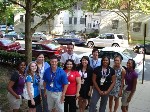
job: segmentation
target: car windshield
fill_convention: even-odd
[[[10,40],[1,40],[1,41],[4,45],[8,45],[9,44],[13,42]]]
[[[49,44],[46,44],[46,46],[53,50],[58,49],[56,48],[60,47],[60,45],[54,42],[53,42]]]
[[[126,49],[123,51],[123,55],[124,53],[128,58],[132,58],[130,57],[135,58],[137,54],[132,51],[134,50]]]
[[[124,39],[124,35],[118,35],[116,36],[120,39]]]

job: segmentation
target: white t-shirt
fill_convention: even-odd
[[[65,61],[69,59],[75,60],[74,61],[75,64],[79,64],[80,62],[79,58],[78,58],[77,54],[73,53],[74,54],[70,55],[66,52],[67,53],[63,53],[61,56],[60,62],[63,63],[67,62]]]

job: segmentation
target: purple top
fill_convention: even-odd
[[[131,91],[133,87],[133,80],[138,78],[138,74],[134,71],[136,70],[131,71],[127,70],[126,73],[125,78],[125,82],[127,86],[126,90],[129,91]]]
[[[12,75],[10,80],[14,82],[15,82],[12,88],[16,94],[21,95],[23,92],[23,90],[25,82],[25,77],[18,74],[18,72],[14,72]]]

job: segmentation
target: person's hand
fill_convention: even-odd
[[[104,95],[104,92],[103,91],[99,91],[100,96],[101,95]]]
[[[20,99],[21,98],[18,94],[16,97],[16,99]]]
[[[108,95],[110,93],[108,91],[104,91],[104,94],[102,95]]]
[[[80,94],[78,93],[76,93],[76,100],[79,98]]]
[[[62,103],[60,104],[64,103],[65,95],[61,95],[60,103]]]
[[[118,94],[119,97],[123,96],[122,95],[122,90],[120,90]]]
[[[44,96],[46,99],[47,96],[46,92],[44,92]]]
[[[35,102],[33,98],[31,101],[32,106],[33,105],[35,105]]]
[[[88,93],[88,96],[92,96],[90,95],[92,94],[90,90]]]
[[[127,102],[130,102],[131,101],[131,97],[130,96],[127,98]]]

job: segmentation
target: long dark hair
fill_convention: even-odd
[[[108,65],[109,67],[110,63],[110,58],[106,56],[103,56],[101,60],[101,66],[103,66],[103,62],[105,58],[107,58],[109,62]]]
[[[67,70],[67,63],[70,62],[71,62],[73,66],[72,69],[73,71],[76,70],[76,63],[75,65],[74,60],[70,59],[66,60],[66,61],[64,65],[64,70]]]
[[[80,66],[79,64],[78,69],[82,69],[83,68],[82,61],[84,59],[88,61],[87,67],[87,71],[89,69],[91,69],[89,57],[87,56],[83,56],[80,61]]]
[[[131,59],[130,59],[127,61],[132,61],[132,68],[135,69],[136,65],[136,64],[135,60]]]

